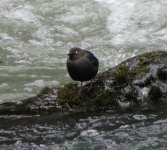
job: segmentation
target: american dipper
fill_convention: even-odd
[[[66,54],[69,56],[66,63],[67,69],[68,72],[70,76],[73,80],[80,81],[81,83],[81,88],[82,86],[82,82],[85,81],[92,80],[96,75],[98,71],[98,69],[99,63],[97,58],[90,52],[86,50],[81,49],[77,47],[76,47],[69,49],[69,54]]]

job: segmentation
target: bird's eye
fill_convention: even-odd
[[[79,51],[75,51],[76,55],[78,52]]]

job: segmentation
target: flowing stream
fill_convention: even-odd
[[[0,116],[0,149],[5,150],[166,150],[167,146],[167,113],[166,106],[162,105],[158,107],[145,108],[141,109],[121,110],[110,110],[103,112],[72,113],[65,113],[53,114],[45,116]]]
[[[65,65],[68,51],[71,47],[77,46],[91,51],[99,58],[100,64],[99,72],[114,66],[127,59],[136,55],[150,51],[163,50],[167,51],[167,0],[1,0],[0,3],[0,97],[0,103],[10,101],[18,101],[35,95],[45,86],[53,87],[73,81],[68,76]],[[118,149],[123,150],[160,149],[165,150],[167,147],[167,117],[166,119],[167,112],[163,105],[163,109],[153,109],[152,111],[142,112],[115,111],[99,113],[73,114],[57,114],[40,117],[41,116],[0,116],[0,149],[51,149],[55,150],[76,149],[78,150],[99,149],[113,150]]]

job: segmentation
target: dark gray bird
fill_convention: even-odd
[[[96,75],[98,71],[99,63],[98,59],[90,52],[86,50],[81,49],[77,47],[73,47],[75,48],[71,48],[69,51],[67,62],[66,61],[67,70],[70,76],[73,80],[80,81],[82,87],[82,82],[85,81],[92,80]]]

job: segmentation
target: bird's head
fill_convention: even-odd
[[[70,60],[74,60],[78,58],[82,55],[82,49],[78,48],[79,47],[75,47],[70,49],[68,54],[66,55],[68,55]]]

